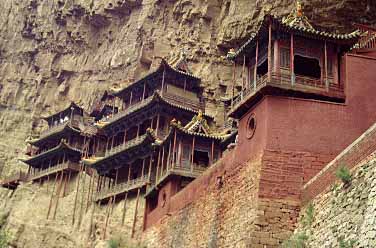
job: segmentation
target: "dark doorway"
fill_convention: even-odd
[[[266,59],[262,64],[257,67],[257,75],[260,77],[268,73],[268,60]]]
[[[294,60],[294,73],[297,75],[305,76],[317,79],[321,79],[321,70],[319,62],[317,59],[305,57],[297,55],[295,55]]]
[[[205,151],[201,151],[195,150],[194,153],[194,158],[193,162],[199,166],[206,167],[209,165],[209,153]]]

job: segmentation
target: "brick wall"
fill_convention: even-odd
[[[376,123],[367,130],[367,131],[356,140],[340,154],[333,160],[322,170],[317,175],[304,185],[303,190],[303,203],[307,203],[311,199],[312,199],[317,195],[322,192],[331,184],[336,180],[335,171],[341,166],[345,166],[350,169],[371,154],[376,150]]]

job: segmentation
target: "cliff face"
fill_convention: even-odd
[[[39,117],[59,110],[66,106],[69,101],[74,101],[87,108],[106,89],[114,83],[123,85],[147,73],[155,63],[155,57],[168,57],[177,56],[182,49],[186,49],[191,71],[202,78],[205,89],[204,94],[208,101],[208,112],[218,116],[222,114],[216,107],[219,103],[219,98],[230,92],[231,78],[231,69],[222,58],[230,47],[236,47],[252,32],[255,24],[269,8],[273,14],[282,15],[289,13],[293,5],[292,1],[255,0],[251,1],[235,0],[106,0],[99,1],[88,0],[14,0],[0,2],[0,93],[0,177],[22,168],[17,159],[23,156],[25,148],[25,140],[30,134],[39,130],[43,124],[39,122]],[[364,22],[368,23],[376,17],[376,7],[373,0],[356,1],[352,0],[328,1],[314,0],[304,2],[306,14],[315,26],[328,28],[332,30],[348,31],[352,22]],[[17,204],[14,204],[11,211],[17,211]]]

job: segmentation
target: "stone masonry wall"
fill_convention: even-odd
[[[350,245],[352,242],[353,247],[376,247],[376,153],[375,151],[351,170],[353,178],[349,186],[344,186],[341,181],[332,182],[332,185],[327,187],[323,192],[315,197],[302,211],[302,217],[309,206],[313,206],[313,221],[311,225],[305,228],[301,225],[296,231],[297,234],[305,232],[308,238],[306,243],[307,247],[352,247],[340,245]]]

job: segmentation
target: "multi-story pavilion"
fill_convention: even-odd
[[[344,86],[341,82],[340,62],[339,57],[351,48],[357,41],[361,32],[357,31],[347,34],[341,34],[331,33],[314,29],[303,14],[300,3],[298,3],[297,9],[287,17],[282,19],[268,14],[259,24],[257,30],[237,51],[231,50],[227,56],[236,65],[241,66],[242,79],[240,83],[234,80],[234,84],[239,84],[243,87],[237,98],[233,101],[230,116],[238,118],[253,104],[265,95],[294,96],[309,99],[324,100],[341,103],[345,102]]]

